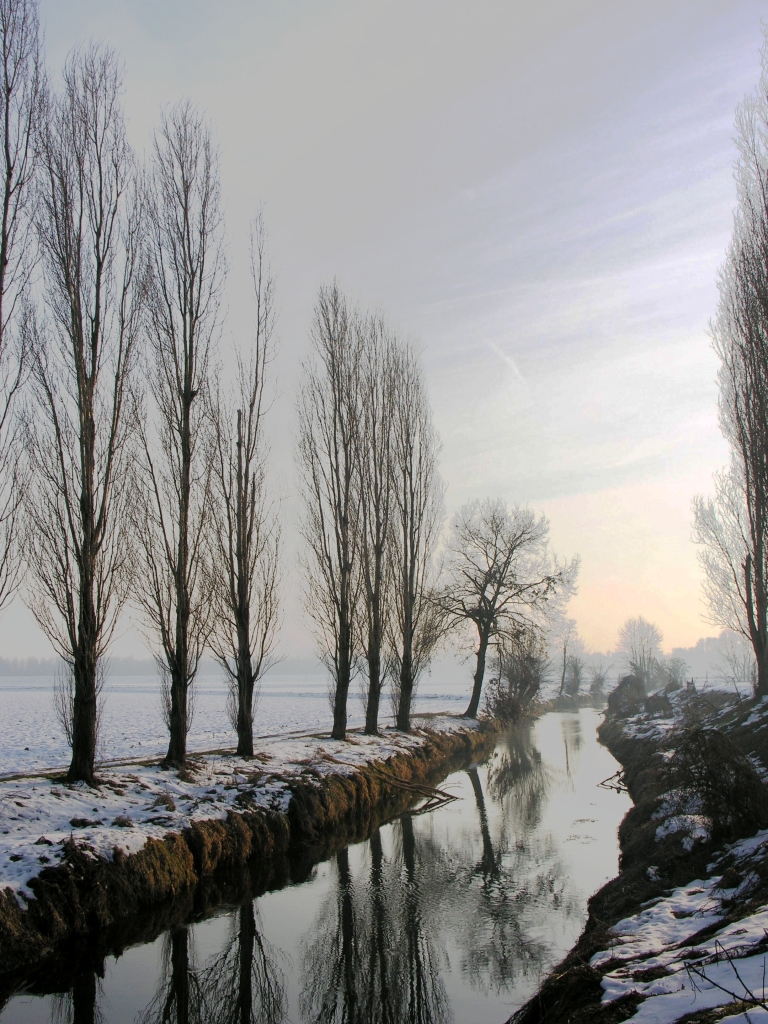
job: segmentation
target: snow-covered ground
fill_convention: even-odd
[[[229,754],[203,754],[193,759],[186,773],[162,769],[158,763],[103,766],[99,772],[100,785],[92,789],[83,784],[68,785],[38,776],[0,781],[0,890],[9,887],[24,900],[32,896],[27,883],[44,869],[61,862],[66,841],[73,840],[89,856],[113,859],[116,849],[128,854],[138,852],[150,837],[159,838],[188,826],[192,820],[225,819],[230,811],[261,807],[285,811],[290,801],[289,781],[303,774],[313,784],[319,776],[334,773],[350,774],[371,761],[381,761],[425,742],[416,718],[412,735],[391,731],[375,738],[352,733],[345,743],[316,735],[274,737],[257,742],[255,759],[247,761]],[[436,716],[426,720],[430,732],[472,728],[465,720]]]
[[[610,944],[592,956],[591,965],[602,972],[603,1003],[609,1003],[633,992],[643,1000],[630,1020],[639,1024],[672,1024],[690,1014],[735,1003],[734,1012],[722,1020],[744,1024],[768,1021],[768,906],[757,897],[768,869],[768,829],[724,847],[714,854],[705,877],[668,891],[610,929]],[[671,790],[661,801],[653,817],[659,820],[656,841],[681,832],[683,850],[690,850],[697,841],[709,839],[709,819],[698,813],[697,799]],[[687,696],[683,690],[671,696],[672,713],[642,713],[628,719],[621,728],[625,736],[656,741],[667,759],[672,755],[676,733],[686,722]],[[737,716],[737,727],[757,735],[768,726],[768,698],[749,705],[728,702],[718,710],[713,703],[698,706],[705,726],[726,729]],[[652,865],[647,869],[650,880],[658,880],[658,868]],[[765,768],[753,754],[754,767],[765,777]],[[743,1012],[737,1001],[750,1007]],[[737,878],[738,887],[728,887]]]
[[[756,908],[747,916],[725,922],[729,909],[725,904],[735,898],[746,897],[757,879],[753,869],[768,857],[768,830],[726,848],[734,858],[737,870],[744,877],[738,889],[721,887],[722,871],[717,860],[710,865],[708,877],[675,889],[612,927],[612,945],[591,957],[594,968],[618,962],[603,978],[604,1002],[611,1002],[632,991],[645,998],[631,1020],[637,1024],[671,1024],[687,1014],[730,1004],[737,999],[752,1003],[768,1001],[768,968],[765,951],[768,928],[768,905]],[[764,1010],[758,1006],[759,1016],[750,1008],[749,1020],[763,1020]],[[747,1021],[742,1013],[725,1019]],[[706,928],[706,936],[698,936]]]
[[[69,763],[69,749],[53,708],[53,679],[49,677],[0,677],[0,777],[63,768]],[[167,730],[162,716],[159,684],[152,676],[112,677],[105,684],[100,753],[104,761],[161,756],[167,750]],[[320,675],[265,678],[255,717],[255,733],[260,736],[330,729],[332,719],[326,678]],[[227,717],[225,684],[214,676],[200,676],[195,686],[193,721],[189,737],[189,750],[200,751],[234,747],[236,739]],[[460,711],[468,700],[469,685],[443,684],[438,677],[425,677],[415,702],[415,712]],[[349,721],[352,726],[363,723],[363,708],[354,682],[349,699]],[[382,721],[388,725],[392,718],[387,696],[382,700]]]

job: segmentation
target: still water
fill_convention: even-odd
[[[407,814],[316,866],[305,880],[132,948],[77,978],[69,992],[13,995],[0,1012],[0,1024],[29,1024],[61,1022],[188,1022],[192,1024],[320,1022],[500,1024],[534,992],[541,979],[575,942],[586,920],[586,900],[617,871],[617,826],[630,804],[627,796],[598,785],[619,767],[595,737],[601,714],[585,708],[575,713],[551,713],[502,737],[488,761],[451,774],[441,786],[459,799],[428,814]]]

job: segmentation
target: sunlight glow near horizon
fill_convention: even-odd
[[[336,277],[352,297],[379,309],[421,345],[442,448],[449,514],[467,499],[489,495],[541,509],[551,518],[553,549],[582,557],[581,591],[570,607],[587,642],[600,649],[612,647],[622,620],[640,614],[661,626],[667,649],[718,631],[704,621],[696,553],[690,541],[692,495],[711,490],[711,473],[727,459],[716,416],[715,362],[706,331],[717,302],[716,273],[729,238],[734,197],[732,129],[735,105],[758,81],[763,4],[747,0],[616,5],[604,0],[542,3],[376,2],[360,6],[351,0],[230,2],[125,0],[41,0],[49,66],[55,74],[73,44],[94,37],[121,50],[126,68],[125,101],[132,144],[145,155],[160,107],[189,95],[209,115],[220,144],[231,268],[223,346],[247,330],[250,314],[245,257],[248,220],[264,202],[277,280],[279,319],[278,397],[272,415],[274,481],[293,511],[293,397],[317,287]],[[30,615],[17,600],[0,623],[0,651],[12,658],[49,652]],[[283,650],[304,654],[312,647],[293,578],[288,588]],[[128,623],[114,653],[136,653],[137,636]],[[291,533],[285,563],[294,565],[297,538]]]

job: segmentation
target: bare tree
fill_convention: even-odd
[[[581,687],[585,665],[585,659],[576,654],[570,654],[567,660],[567,667],[564,690],[567,695],[571,697],[576,697]]]
[[[37,332],[33,368],[34,415],[29,418],[25,441],[33,479],[26,501],[27,523],[26,549],[34,580],[33,610],[40,625],[71,670],[73,689],[72,758],[68,779],[93,783],[96,745],[98,670],[128,589],[129,552],[126,526],[132,494],[126,396],[137,353],[145,291],[140,255],[142,227],[134,161],[126,139],[120,98],[121,72],[114,52],[92,45],[72,53],[64,67],[62,95],[50,98],[40,139],[41,165],[38,199],[38,229],[44,272],[46,318]]]
[[[705,575],[705,591],[714,621],[746,636],[753,646],[757,668],[757,694],[768,695],[768,44],[763,50],[761,81],[755,95],[744,100],[737,111],[736,122],[739,155],[736,167],[737,201],[732,239],[719,278],[720,301],[712,332],[714,347],[719,359],[720,427],[731,449],[730,470],[716,477],[716,496],[712,502],[698,498],[694,505],[694,539],[703,545],[701,559]]]
[[[629,617],[619,630],[619,641],[616,652],[623,655],[629,668],[643,683],[647,687],[651,681],[661,658],[660,646],[664,636],[656,625],[640,617]]]
[[[760,578],[762,573],[755,574],[752,567],[759,564],[760,558],[756,556],[756,548],[762,545],[762,531],[755,531],[761,543],[755,545],[752,540],[752,520],[758,514],[750,515],[747,489],[739,466],[734,456],[730,470],[714,474],[715,498],[695,497],[693,540],[700,545],[699,559],[704,572],[703,590],[709,607],[709,618],[712,623],[738,633],[749,642],[753,650],[757,676],[756,693],[768,693],[768,643],[764,643],[766,625],[766,595],[761,596]],[[764,659],[763,686],[761,690],[760,656]]]
[[[362,579],[360,639],[368,670],[365,729],[366,734],[377,734],[380,700],[385,674],[385,646],[391,608],[391,590],[392,560],[388,557],[393,503],[393,452],[397,394],[395,340],[381,316],[357,319],[356,328],[360,334],[360,411],[355,440],[359,491],[360,565]]]
[[[560,684],[559,693],[563,694],[565,690],[569,659],[573,653],[573,649],[581,650],[581,642],[577,630],[576,621],[572,618],[561,616],[556,616],[549,631],[553,644],[557,651],[560,670]]]
[[[268,405],[266,391],[267,371],[273,356],[274,305],[273,282],[266,259],[266,234],[261,214],[251,227],[251,265],[256,311],[253,341],[247,358],[238,352],[237,410],[230,409],[217,397],[212,413],[213,431],[213,513],[214,533],[211,570],[216,613],[210,643],[229,680],[233,723],[238,735],[237,754],[253,757],[253,710],[255,690],[263,673],[270,667],[279,621],[279,581],[280,527],[273,508],[269,505],[266,489],[266,462],[268,450],[264,434],[264,418]]]
[[[4,607],[18,586],[22,562],[17,541],[19,513],[23,502],[24,476],[20,465],[19,422],[13,411],[29,364],[30,331],[27,323],[28,288],[36,249],[33,237],[33,181],[36,162],[35,133],[40,129],[44,88],[37,3],[33,0],[0,0],[0,87],[3,91],[0,106],[0,133],[2,137],[2,209],[0,213],[0,610]]]
[[[181,767],[186,759],[186,743],[190,719],[189,694],[211,629],[213,604],[211,576],[206,567],[211,517],[211,445],[206,443],[206,410],[209,406],[211,356],[219,324],[219,299],[225,271],[217,155],[208,126],[190,103],[181,103],[164,116],[154,141],[154,156],[148,191],[148,241],[150,274],[148,387],[152,402],[148,420],[139,404],[137,421],[141,442],[140,473],[144,500],[136,518],[136,535],[143,555],[134,594],[150,625],[162,674],[170,739],[166,762]]]
[[[595,698],[603,696],[608,679],[608,675],[611,665],[606,665],[602,658],[595,658],[587,669],[590,680],[590,695]]]
[[[314,623],[322,657],[333,679],[333,739],[345,739],[346,733],[348,692],[358,646],[357,624],[360,587],[359,558],[359,496],[357,466],[357,436],[360,401],[360,333],[354,329],[353,316],[336,284],[321,289],[316,306],[311,334],[313,356],[304,366],[304,376],[298,398],[298,435],[297,458],[301,480],[303,504],[302,533],[308,548],[303,565],[306,582],[305,606]]]
[[[460,629],[472,622],[477,633],[476,660],[472,694],[465,717],[477,717],[489,645],[498,640],[515,641],[519,634],[526,631],[551,597],[574,588],[579,566],[578,557],[560,566],[549,554],[547,544],[549,524],[543,516],[537,518],[531,510],[518,506],[508,508],[503,501],[486,499],[465,504],[454,517],[448,542],[448,581],[439,599],[446,615],[448,628]]]
[[[428,663],[441,634],[441,608],[434,600],[437,571],[434,556],[444,517],[443,486],[438,473],[439,438],[432,424],[430,407],[420,363],[412,348],[401,343],[396,348],[395,379],[395,411],[392,462],[393,488],[393,514],[391,549],[394,608],[391,645],[397,706],[396,727],[409,732],[411,706],[418,677]]]

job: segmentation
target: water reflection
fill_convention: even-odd
[[[103,976],[103,966],[99,973],[91,968],[82,969],[76,974],[70,991],[54,999],[51,1017],[53,1024],[87,1024],[102,1024],[104,1017],[98,1005],[98,996],[100,992],[100,980]]]
[[[565,714],[560,717],[563,738],[565,757],[566,772],[569,783],[573,785],[573,774],[578,770],[579,762],[579,756],[582,744],[581,717],[575,714]]]
[[[155,996],[140,1018],[141,1024],[200,1024],[204,1019],[202,992],[199,976],[193,965],[189,927],[183,926],[172,929],[164,938],[159,984]]]
[[[280,1024],[286,1017],[285,976],[278,962],[281,956],[258,930],[254,902],[241,906],[232,919],[231,937],[227,947],[208,961],[201,977],[202,1002],[205,1021],[218,1024]]]
[[[300,1002],[303,1019],[314,1024],[364,1024],[393,1024],[407,1020],[424,1024],[445,1024],[452,1020],[441,972],[443,959],[423,921],[416,847],[412,818],[408,815],[399,821],[399,840],[394,857],[385,857],[380,831],[368,842],[368,856],[357,885],[354,881],[347,849],[337,854],[334,890],[320,909],[304,947],[301,970],[305,980]]]
[[[554,774],[544,763],[540,751],[535,747],[532,729],[522,728],[509,733],[491,761],[488,771],[488,793],[496,800],[504,803],[510,826],[517,832],[528,832],[538,827],[547,793],[554,781]]]
[[[224,917],[171,929],[160,942],[161,952],[130,967],[131,949],[118,960],[93,960],[77,970],[69,992],[50,1003],[50,1021],[94,1024],[104,1018],[134,1024],[277,1024],[291,1020],[315,1024],[446,1024],[472,1019],[505,1020],[576,938],[584,919],[586,897],[599,884],[580,880],[576,847],[568,845],[577,818],[593,800],[618,801],[618,795],[593,788],[613,767],[574,714],[562,716],[508,733],[486,764],[472,766],[445,781],[461,799],[427,815],[406,815],[380,829],[366,842],[340,851],[305,882],[243,904]],[[151,981],[139,1005],[124,1010],[119,1001],[132,991],[130,971],[149,970]],[[23,1001],[14,996],[0,1013],[0,1024],[31,1024],[43,1020],[39,1014],[24,1016]],[[58,984],[53,979],[27,987],[27,994],[49,992]],[[608,877],[615,869],[615,845],[603,876]],[[621,808],[607,833],[612,843]],[[590,863],[600,854],[591,846]],[[593,765],[586,777],[582,766]]]

